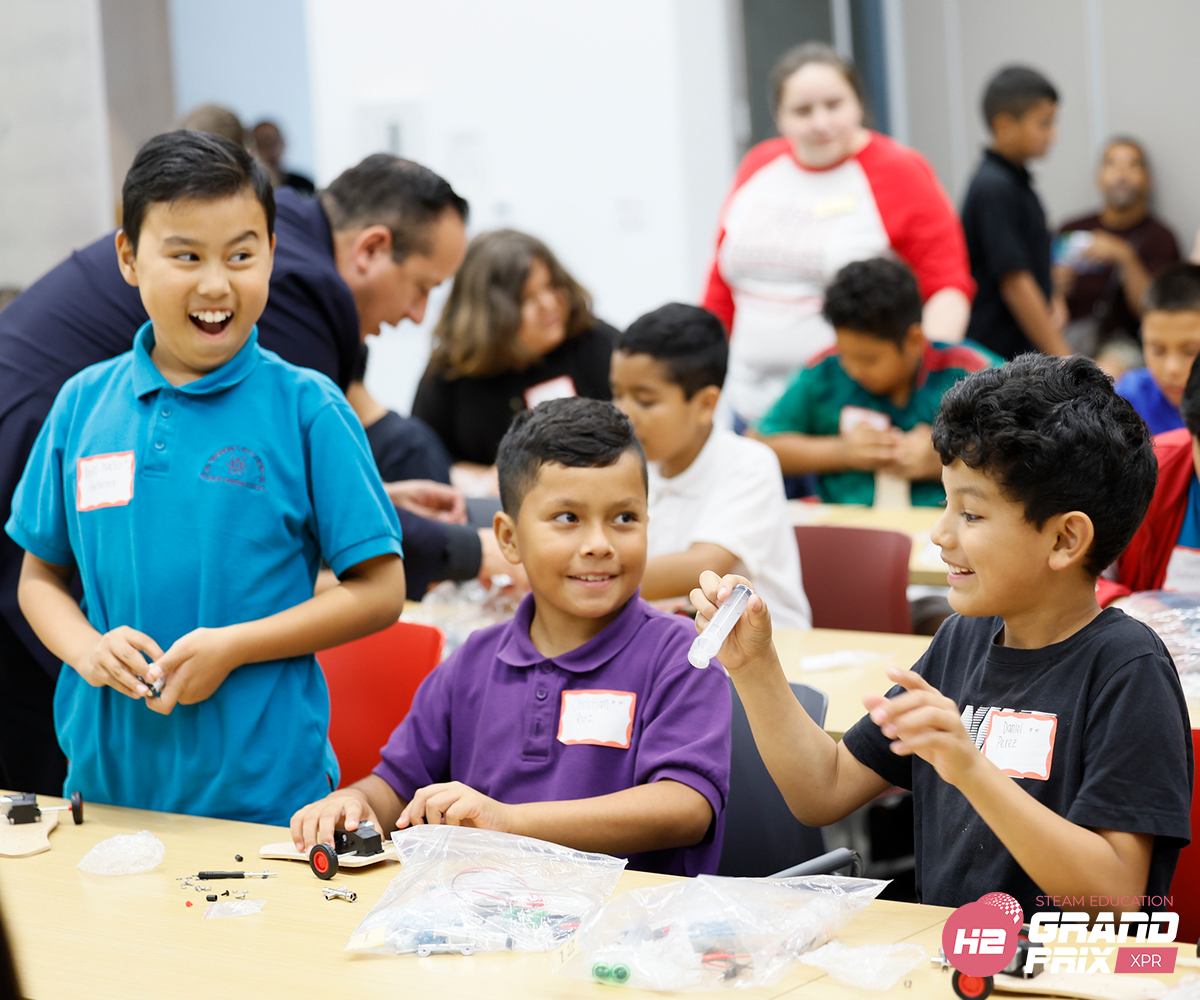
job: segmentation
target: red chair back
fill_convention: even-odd
[[[1200,798],[1194,785],[1191,808],[1192,843],[1182,849],[1170,889],[1174,902],[1173,906],[1163,906],[1163,910],[1175,910],[1179,915],[1179,926],[1176,936],[1177,941],[1188,942],[1200,939],[1200,841]],[[1192,728],[1191,733],[1195,758],[1200,759],[1200,729]]]
[[[911,536],[901,532],[828,525],[795,526],[804,587],[812,609],[814,627],[911,634],[913,629],[906,594],[913,543]]]
[[[396,727],[408,713],[417,687],[440,661],[445,638],[441,630],[425,624],[397,622],[384,630],[340,646],[318,652],[317,657],[325,675],[330,694],[330,714],[329,737],[340,764],[341,788],[369,774],[380,759],[380,750]]]

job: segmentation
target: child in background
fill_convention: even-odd
[[[811,614],[802,583],[798,551],[788,513],[778,460],[762,444],[712,426],[726,371],[729,343],[717,316],[699,307],[673,303],[640,317],[621,337],[612,361],[611,378],[614,403],[630,418],[649,461],[649,558],[642,584],[643,595],[652,600],[687,595],[704,569],[747,576],[771,603],[777,626],[791,628],[810,628]]]
[[[1167,894],[1180,848],[1188,842],[1193,763],[1187,710],[1177,672],[1162,642],[1146,625],[1096,603],[1095,578],[1125,547],[1143,517],[1155,485],[1155,458],[1145,426],[1092,361],[1026,355],[1004,366],[971,375],[947,392],[932,433],[943,462],[948,507],[931,534],[950,568],[951,602],[959,614],[946,620],[913,670],[890,669],[895,688],[863,699],[869,712],[836,743],[804,713],[790,693],[774,647],[766,604],[756,597],[718,654],[735,683],[768,768],[796,816],[812,826],[832,823],[896,784],[914,791],[917,892],[920,902],[956,907],[995,890],[1011,894],[1029,915],[1043,895],[1081,897]],[[738,579],[705,574],[693,596],[701,628]]]
[[[1143,305],[1142,334],[1145,367],[1126,372],[1117,383],[1117,392],[1129,400],[1148,425],[1153,435],[1184,427],[1179,407],[1193,362],[1200,353],[1200,264],[1180,263],[1166,269],[1154,279],[1147,290]]]
[[[1058,92],[1044,76],[1027,67],[1011,66],[999,71],[987,85],[982,108],[992,141],[968,188],[961,215],[972,269],[977,288],[966,336],[1007,359],[1035,349],[1054,356],[1072,354],[1052,308],[1051,237],[1046,226],[1044,209],[1033,187],[1026,163],[1045,155],[1054,138]]]
[[[756,436],[776,452],[785,475],[816,474],[818,494],[824,502],[875,504],[877,472],[908,480],[911,504],[931,507],[944,501],[940,460],[931,442],[930,429],[944,393],[966,374],[1000,363],[997,357],[973,344],[943,344],[927,341],[920,326],[922,307],[916,280],[904,263],[880,258],[847,264],[827,289],[823,311],[836,333],[837,346],[813,359],[793,377],[785,393],[757,426]]]
[[[392,735],[373,774],[302,809],[291,819],[292,834],[298,850],[330,842],[335,828],[370,819],[382,831],[422,823],[462,825],[521,834],[583,850],[629,856],[631,867],[682,875],[712,873],[720,856],[730,762],[731,698],[723,671],[692,669],[686,658],[693,635],[687,619],[653,610],[637,592],[646,564],[646,468],[632,425],[610,404],[580,397],[550,401],[517,415],[500,445],[497,462],[503,511],[496,515],[495,530],[509,561],[523,564],[531,590],[511,621],[475,632],[421,684],[408,715]]]
[[[214,134],[179,131],[155,137],[140,150],[125,180],[117,252],[124,279],[138,288],[150,320],[138,330],[132,351],[86,369],[65,383],[35,444],[13,502],[7,533],[26,550],[18,591],[22,611],[42,642],[64,661],[54,698],[59,740],[70,763],[65,785],[90,800],[141,808],[278,823],[337,779],[337,763],[327,738],[329,694],[313,652],[382,629],[398,617],[405,596],[399,527],[353,411],[331,380],[258,347],[256,325],[266,302],[274,248],[272,190],[264,168],[240,147]],[[315,598],[313,587],[322,555],[341,581]],[[76,567],[83,583],[82,605],[71,595],[70,584]]]

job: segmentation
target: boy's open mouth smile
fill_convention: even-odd
[[[232,319],[233,312],[229,310],[204,310],[189,313],[189,318],[193,325],[206,334],[215,335],[224,331]]]
[[[962,577],[974,575],[974,571],[969,569],[952,564],[943,559],[948,568],[948,575],[952,577]]]
[[[568,579],[578,582],[589,587],[600,587],[616,579],[616,574],[606,573],[595,573],[591,574],[575,574],[569,575]]]

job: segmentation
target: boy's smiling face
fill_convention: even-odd
[[[950,589],[949,601],[954,610],[963,615],[1012,617],[1044,602],[1050,557],[1057,541],[1052,518],[1040,531],[1025,518],[1023,505],[1004,496],[995,480],[983,472],[972,468],[957,459],[943,469],[943,481],[947,498],[945,511],[931,532],[931,540],[941,548],[941,558],[948,564]]]
[[[136,254],[124,230],[117,233],[118,259],[126,281],[139,288],[143,304],[153,322],[155,345],[151,358],[165,378],[176,386],[195,381],[229,361],[245,344],[266,303],[273,260],[274,237],[269,235],[264,207],[249,187],[233,195],[215,199],[151,203],[143,219]]]
[[[506,513],[497,514],[497,531],[502,549],[510,559],[523,563],[543,626],[564,633],[576,630],[583,619],[594,623],[593,635],[613,620],[640,585],[646,562],[647,495],[640,457],[628,450],[611,466],[574,468],[556,463],[541,464],[536,481],[523,498],[515,523]]]

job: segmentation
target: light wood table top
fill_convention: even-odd
[[[263,861],[256,856],[261,845],[287,839],[286,832],[274,827],[86,804],[84,825],[60,824],[50,835],[51,851],[24,859],[0,858],[0,901],[25,994],[40,1000],[106,998],[239,996],[260,998],[338,995],[358,998],[435,997],[613,997],[609,987],[551,975],[547,954],[507,953],[422,958],[343,953],[345,942],[398,870],[391,862],[359,870],[343,870],[329,883],[318,882],[304,862]],[[81,872],[74,866],[87,850],[106,837],[145,829],[152,831],[166,845],[166,860],[154,871],[132,876],[101,876]],[[908,937],[943,921],[947,910],[880,900],[852,921],[838,937],[849,945]],[[251,898],[269,901],[259,915],[203,921],[206,893],[180,888],[176,878],[209,869],[258,871],[265,869],[279,873],[272,879],[210,881],[215,891],[249,888]],[[816,968],[800,965],[774,987],[738,992],[749,1000],[780,996],[824,975]],[[626,871],[617,892],[669,882],[672,877]],[[346,884],[360,895],[356,903],[325,899],[320,888]],[[41,796],[43,806],[58,801]]]
[[[865,692],[885,693],[892,685],[885,672],[890,666],[912,667],[928,647],[932,637],[884,633],[821,629],[805,631],[779,629],[774,631],[774,642],[788,680],[807,684],[827,693],[829,700],[824,729],[837,739],[865,713],[861,698]],[[853,662],[825,669],[810,669],[821,664],[821,659],[810,659],[844,652]]]
[[[930,531],[943,511],[937,507],[917,507],[883,508],[841,504],[813,504],[797,501],[788,503],[793,525],[834,525],[898,531],[911,535],[913,539],[913,550],[910,562],[910,583],[937,586],[947,586],[945,563],[941,561],[937,548],[930,543]]]

